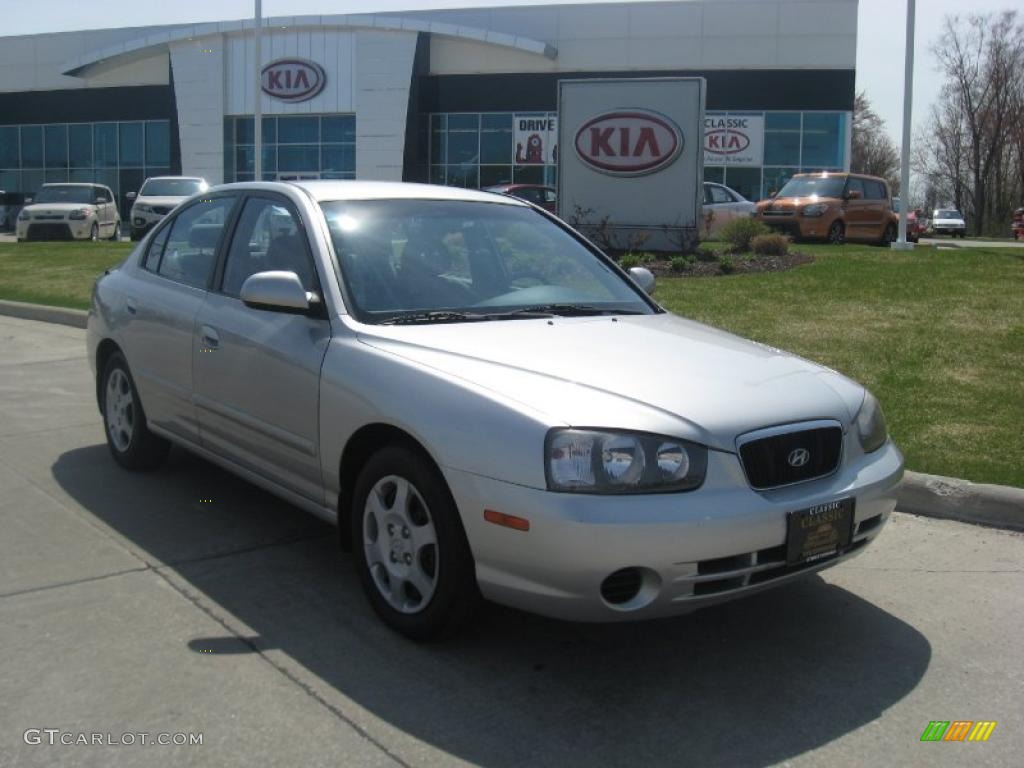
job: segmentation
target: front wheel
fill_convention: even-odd
[[[889,245],[896,241],[898,234],[896,226],[892,223],[889,223],[886,227],[883,233],[881,243],[883,245]]]
[[[149,430],[140,399],[125,359],[120,352],[112,354],[103,370],[100,389],[101,411],[103,415],[108,446],[113,457],[122,467],[132,470],[152,469],[160,465],[166,457],[170,447],[169,441],[155,435]]]
[[[830,244],[839,245],[843,244],[845,241],[845,226],[841,220],[836,220],[831,225],[828,231],[827,239]]]
[[[367,461],[355,485],[351,515],[353,552],[363,588],[374,610],[387,625],[414,640],[435,640],[453,635],[467,623],[480,603],[473,560],[454,500],[438,471],[421,453],[403,445],[391,445],[380,450]]]

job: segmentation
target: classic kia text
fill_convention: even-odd
[[[854,557],[878,536],[894,507],[904,459],[887,434],[880,404],[863,387],[828,368],[669,313],[651,299],[655,281],[646,269],[626,273],[582,236],[539,207],[512,196],[415,184],[317,181],[245,183],[216,187],[185,201],[153,228],[125,261],[96,282],[88,321],[87,348],[110,453],[126,469],[154,469],[175,443],[338,525],[342,548],[350,551],[371,606],[389,626],[415,639],[443,638],[466,624],[484,599],[563,619],[608,622],[673,615],[791,581]],[[650,157],[650,138],[668,153],[672,126],[650,126],[644,117],[612,116],[576,140]]]

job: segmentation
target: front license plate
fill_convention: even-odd
[[[787,523],[787,563],[792,564],[812,562],[837,553],[848,546],[852,539],[854,499],[845,499],[789,513]]]

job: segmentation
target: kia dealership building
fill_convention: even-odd
[[[261,63],[262,171],[264,178],[347,178],[425,181],[476,188],[507,182],[552,184],[556,182],[559,80],[604,77],[700,76],[706,80],[704,135],[682,138],[703,143],[703,175],[758,200],[799,170],[848,169],[855,80],[857,0],[678,0],[671,2],[553,5],[369,14],[277,17],[264,20]],[[95,181],[111,186],[126,213],[125,195],[154,174],[200,175],[213,182],[253,179],[255,74],[253,22],[249,19],[183,25],[95,30],[0,38],[0,191],[32,193],[44,182]]]

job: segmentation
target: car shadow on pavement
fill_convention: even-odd
[[[470,633],[448,644],[416,645],[380,625],[363,596],[349,556],[338,551],[335,529],[199,459],[175,449],[165,467],[150,474],[130,474],[115,466],[103,445],[65,452],[52,469],[58,484],[95,518],[118,532],[141,557],[165,570],[238,631],[238,638],[190,638],[197,663],[216,664],[218,653],[281,651],[293,662],[300,680],[352,720],[367,722],[353,703],[383,721],[364,726],[398,755],[418,749],[411,737],[464,760],[490,767],[605,765],[768,765],[808,752],[872,722],[913,690],[929,665],[931,647],[922,633],[853,593],[814,576],[793,585],[675,619],[629,624],[579,626],[491,606]],[[338,701],[330,688],[351,701]]]

